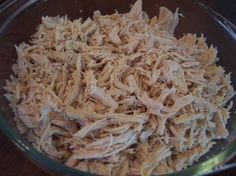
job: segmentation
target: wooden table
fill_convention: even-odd
[[[26,158],[25,157],[22,152],[17,149],[6,137],[0,130],[0,171],[2,176],[44,176],[48,175],[44,173],[33,164]]]
[[[47,176],[47,175],[28,160],[5,136],[0,130],[0,171],[2,176]],[[219,0],[205,0],[205,4],[206,3],[224,16],[228,18],[234,23],[236,23],[236,13],[235,8],[236,10],[236,5],[235,0],[229,0],[225,1]],[[234,169],[232,170],[224,171],[224,175],[229,175],[233,174],[236,170]],[[0,0],[1,4],[2,0]]]

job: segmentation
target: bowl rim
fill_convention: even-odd
[[[25,153],[29,158],[31,160],[42,166],[50,171],[58,173],[60,175],[80,175],[84,176],[88,175],[94,175],[94,174],[69,167],[55,160],[51,159],[45,154],[39,151],[32,146],[17,130],[12,128],[9,124],[4,117],[1,111],[0,113],[0,128],[4,134],[8,137],[13,144],[19,148],[21,152]],[[223,164],[234,156],[236,155],[236,139],[234,138],[233,142],[229,145],[222,151],[211,157],[207,160],[201,163],[191,166],[186,169],[179,171],[171,173],[164,175],[200,175],[213,173],[218,172],[234,167],[236,167],[236,163],[220,166]],[[0,22],[0,37],[2,37],[4,31],[10,22],[21,12],[30,6],[40,1],[45,1],[43,0],[7,0],[0,5],[0,15],[8,11],[12,14],[4,18]],[[219,25],[224,28],[231,37],[236,41],[236,26],[212,9],[201,2],[197,0],[192,0],[192,2],[204,9],[213,18],[217,21]]]

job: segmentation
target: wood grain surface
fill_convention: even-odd
[[[47,176],[47,174],[42,171],[25,157],[6,137],[0,130],[0,175],[3,176]],[[230,20],[231,22],[236,23],[236,1],[234,0],[229,0],[225,1],[219,0],[205,0],[204,2]],[[229,171],[224,171],[223,175],[227,174],[231,174],[235,172],[236,172],[236,169],[232,169]],[[0,0],[0,3],[4,1]]]

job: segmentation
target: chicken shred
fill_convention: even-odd
[[[163,174],[185,169],[211,149],[215,139],[226,138],[229,134],[226,125],[232,104],[228,105],[235,93],[230,80],[230,74],[226,74],[223,68],[217,65],[217,49],[212,46],[208,46],[203,35],[187,34],[178,39],[174,35],[174,31],[179,21],[178,8],[175,13],[164,7],[160,7],[159,15],[149,19],[148,15],[142,10],[142,0],[137,0],[128,13],[120,14],[102,15],[100,11],[95,11],[93,17],[84,21],[80,18],[72,21],[66,17],[42,17],[42,21],[29,44],[23,43],[16,47],[18,58],[16,63],[12,67],[14,74],[5,84],[6,96],[15,114],[15,120],[20,132],[24,134],[35,147],[52,158],[74,168],[102,175],[137,175],[148,176],[152,174]]]

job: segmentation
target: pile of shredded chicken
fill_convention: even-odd
[[[222,67],[216,65],[217,57],[217,49],[212,46],[208,47],[203,36],[198,37],[194,34],[187,34],[178,39],[173,35],[174,30],[178,23],[180,15],[177,10],[174,14],[164,6],[160,8],[158,17],[149,18],[146,13],[142,11],[142,1],[138,0],[132,7],[129,13],[121,14],[101,15],[100,11],[95,11],[93,19],[89,18],[82,22],[81,18],[71,21],[66,17],[43,17],[42,21],[29,44],[23,43],[16,47],[18,56],[17,63],[12,66],[14,74],[4,87],[7,92],[5,96],[9,101],[14,112],[17,126],[21,133],[26,135],[36,148],[51,157],[74,168],[102,175],[140,175],[161,174],[181,170],[190,165],[211,148],[215,139],[227,138],[228,134],[226,126],[232,104],[230,100],[234,95],[234,91],[231,85],[230,74],[226,74]]]

